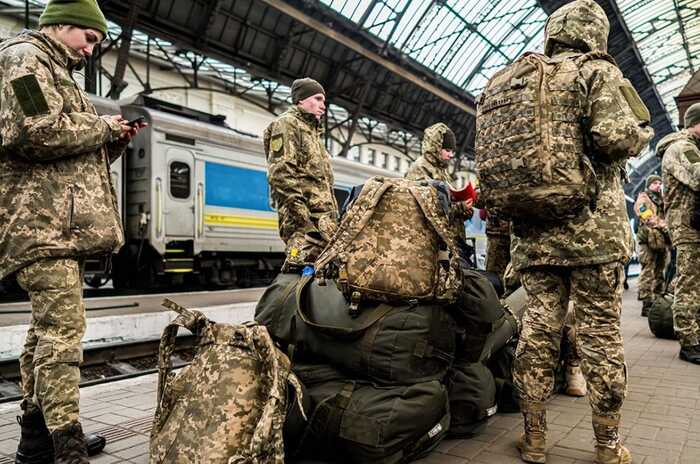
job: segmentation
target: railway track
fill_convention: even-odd
[[[160,339],[152,339],[134,342],[113,343],[84,349],[83,356],[83,362],[80,367],[81,375],[80,387],[87,386],[130,378],[157,372],[157,358]],[[19,357],[0,361],[0,403],[21,400]],[[192,335],[185,335],[177,338],[175,351],[172,358],[174,367],[181,367],[187,365],[191,360],[193,356],[196,337]]]

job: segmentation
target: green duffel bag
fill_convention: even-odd
[[[314,407],[296,457],[298,459],[312,459],[335,463],[390,464],[405,463],[419,458],[434,449],[445,436],[449,426],[450,418],[446,389],[440,382],[434,381],[405,386],[378,388],[370,385],[352,381],[331,381],[307,386]]]
[[[294,342],[294,336],[293,331],[295,327],[293,321],[296,310],[296,293],[297,285],[301,279],[301,275],[294,273],[280,273],[267,288],[257,303],[255,311],[255,320],[265,326],[273,339],[280,344],[283,350],[287,350],[289,344]]]
[[[677,340],[677,337],[674,330],[672,309],[673,295],[669,295],[668,294],[656,298],[649,310],[648,317],[648,323],[651,331],[657,338]]]
[[[487,366],[480,362],[460,364],[453,366],[448,373],[447,384],[450,408],[451,421],[448,436],[458,438],[467,438],[476,436],[485,430],[489,418],[497,412],[496,391],[496,386],[494,378]]]

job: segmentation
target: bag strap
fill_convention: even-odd
[[[177,334],[180,327],[187,329],[195,335],[199,336],[204,325],[208,320],[203,314],[197,311],[191,311],[168,299],[164,299],[161,305],[178,313],[178,315],[164,330],[162,334],[159,347],[158,364],[157,410],[160,411],[163,395],[168,377],[172,370],[172,362],[171,358],[174,351]]]
[[[306,324],[318,332],[341,339],[352,339],[369,328],[395,307],[385,304],[380,304],[367,318],[358,328],[351,328],[320,324],[312,321],[305,308],[304,300],[305,292],[310,283],[313,279],[313,276],[304,276],[297,287],[296,296],[297,307],[296,312],[297,316]]]

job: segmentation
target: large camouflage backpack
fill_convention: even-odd
[[[351,303],[351,310],[356,311],[358,303],[363,300],[405,303],[410,300],[447,302],[456,299],[460,284],[459,253],[454,232],[450,230],[447,209],[447,192],[441,192],[441,186],[426,181],[373,177],[366,182],[357,197],[344,215],[337,231],[316,262],[316,276],[321,279],[337,277],[337,283]]]
[[[586,103],[586,85],[579,69],[585,61],[593,59],[614,60],[606,54],[593,52],[554,58],[534,53],[527,53],[492,77],[478,100],[476,147],[476,165],[481,187],[481,196],[488,210],[509,218],[533,221],[544,220],[560,220],[573,217],[585,206],[595,201],[595,174],[589,156],[591,152]]]
[[[288,358],[275,347],[265,327],[254,323],[235,325],[212,322],[199,312],[188,310],[166,299],[164,305],[180,314],[164,331],[160,343],[157,403],[151,435],[150,452],[150,463],[227,464],[284,464],[283,428],[287,411],[288,385],[292,390],[302,412],[303,393],[299,381],[292,372]],[[198,337],[197,351],[192,362],[177,373],[173,373],[171,357],[179,327],[185,327]]]

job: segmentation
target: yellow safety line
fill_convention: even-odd
[[[205,223],[209,225],[217,225],[233,227],[252,228],[259,228],[276,230],[278,227],[278,222],[277,218],[265,218],[250,216],[231,215],[207,214],[204,217]]]

